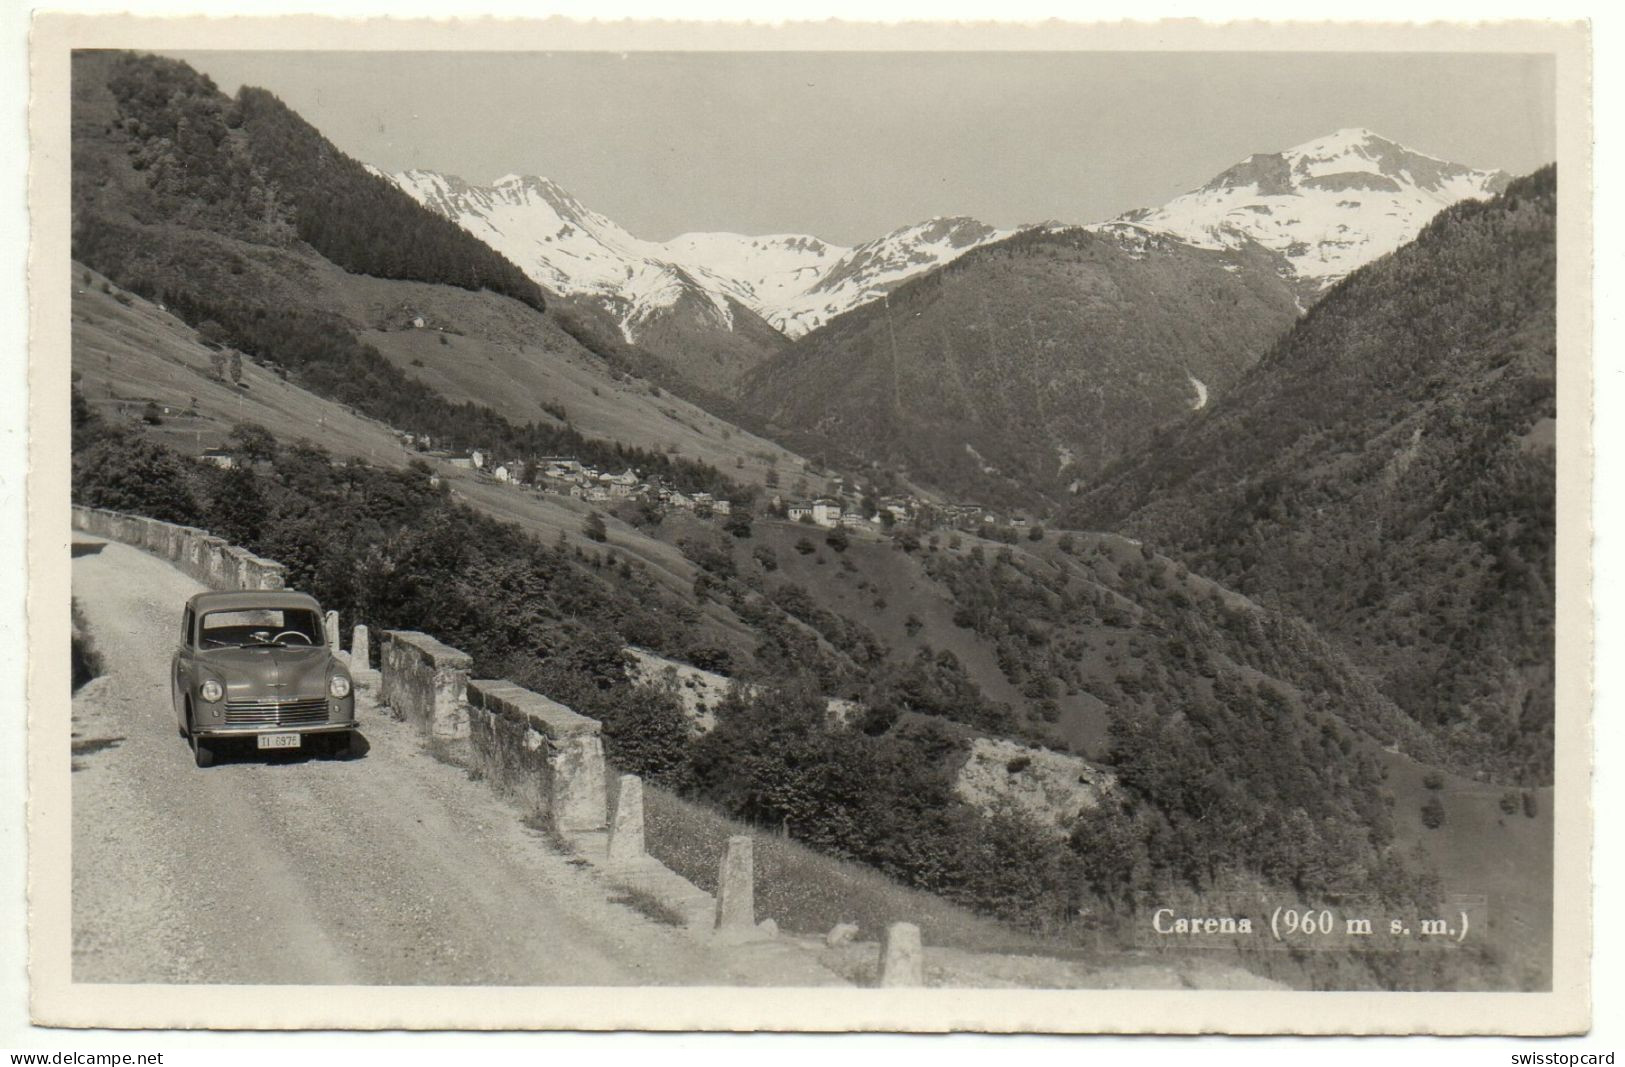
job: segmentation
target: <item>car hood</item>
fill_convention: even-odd
[[[227,699],[307,699],[327,696],[327,679],[335,661],[326,647],[305,647],[257,646],[253,647],[211,650],[198,656],[198,663],[217,674],[227,690]]]

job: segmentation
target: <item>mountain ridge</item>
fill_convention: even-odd
[[[549,178],[507,174],[484,186],[453,175],[418,168],[392,173],[371,166],[371,172],[389,180],[430,209],[457,222],[495,248],[516,257],[533,279],[562,293],[625,301],[629,306],[621,318],[628,340],[636,340],[638,318],[677,299],[674,295],[640,293],[642,274],[681,272],[690,291],[702,290],[713,299],[730,296],[792,339],[927,268],[947,262],[966,249],[1011,233],[963,216],[938,216],[898,228],[850,248],[807,234],[750,235],[728,232],[689,231],[663,242],[642,239],[590,208]]]
[[[1408,242],[1439,211],[1465,199],[1481,199],[1504,189],[1512,177],[1504,171],[1482,171],[1426,155],[1363,127],[1345,128],[1276,153],[1254,153],[1198,187],[1156,208],[1138,208],[1094,227],[1100,229],[1142,229],[1167,234],[1198,247],[1219,248],[1251,240],[1281,255],[1306,296],[1317,297],[1343,276]]]

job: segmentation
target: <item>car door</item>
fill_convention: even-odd
[[[181,639],[172,659],[172,700],[179,727],[185,728],[185,700],[190,685],[192,666],[193,632],[195,619],[193,610],[189,605],[183,614]]]

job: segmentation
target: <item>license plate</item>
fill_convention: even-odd
[[[300,747],[301,742],[299,733],[258,734],[257,745],[258,749],[288,749]]]

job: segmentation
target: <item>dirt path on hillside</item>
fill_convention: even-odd
[[[183,600],[201,587],[163,561],[124,545],[110,543],[73,559],[73,589],[104,662],[104,674],[84,686],[73,700],[73,976],[79,982],[546,984],[789,984],[796,978],[610,902],[604,886],[574,865],[461,770],[428,757],[409,728],[372,712],[361,717],[368,752],[352,762],[244,752],[207,771],[194,768],[170,706],[167,672]]]

